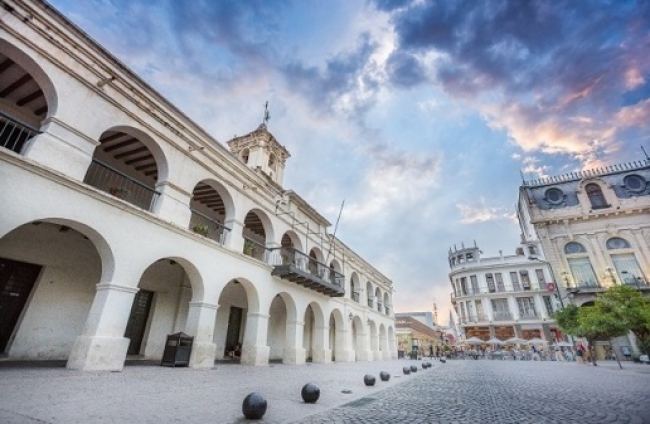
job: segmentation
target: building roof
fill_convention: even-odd
[[[409,329],[413,330],[433,338],[439,337],[439,332],[432,328],[424,324],[418,320],[412,317],[396,317],[395,321],[396,329]]]

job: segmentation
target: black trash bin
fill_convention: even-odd
[[[170,366],[174,367],[179,366],[189,366],[190,357],[193,343],[193,337],[181,332],[169,335],[168,334],[161,363],[161,366]]]

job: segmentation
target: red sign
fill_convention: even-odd
[[[549,283],[547,283],[547,290],[550,292],[554,292],[555,290],[555,284],[551,282]]]

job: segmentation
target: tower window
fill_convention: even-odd
[[[275,159],[276,159],[274,154],[270,154],[268,162],[268,166],[271,168],[273,168],[275,165]]]
[[[249,149],[243,149],[241,155],[241,159],[242,157],[243,162],[247,164],[249,160]]]
[[[593,209],[600,209],[609,207],[605,199],[604,195],[600,186],[594,183],[586,184],[585,190],[590,202]]]

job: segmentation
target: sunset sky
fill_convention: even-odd
[[[487,256],[514,252],[520,234],[514,216],[521,170],[528,179],[643,158],[640,145],[650,152],[650,1],[487,1],[369,0],[219,1],[51,0],[54,6],[221,142],[252,131],[262,122],[264,102],[269,101],[271,119],[268,128],[289,151],[284,187],[295,190],[334,223],[344,198],[345,204],[337,236],[395,282],[395,311],[430,310],[436,301],[444,325],[450,308],[447,255],[450,246],[476,242]]]

